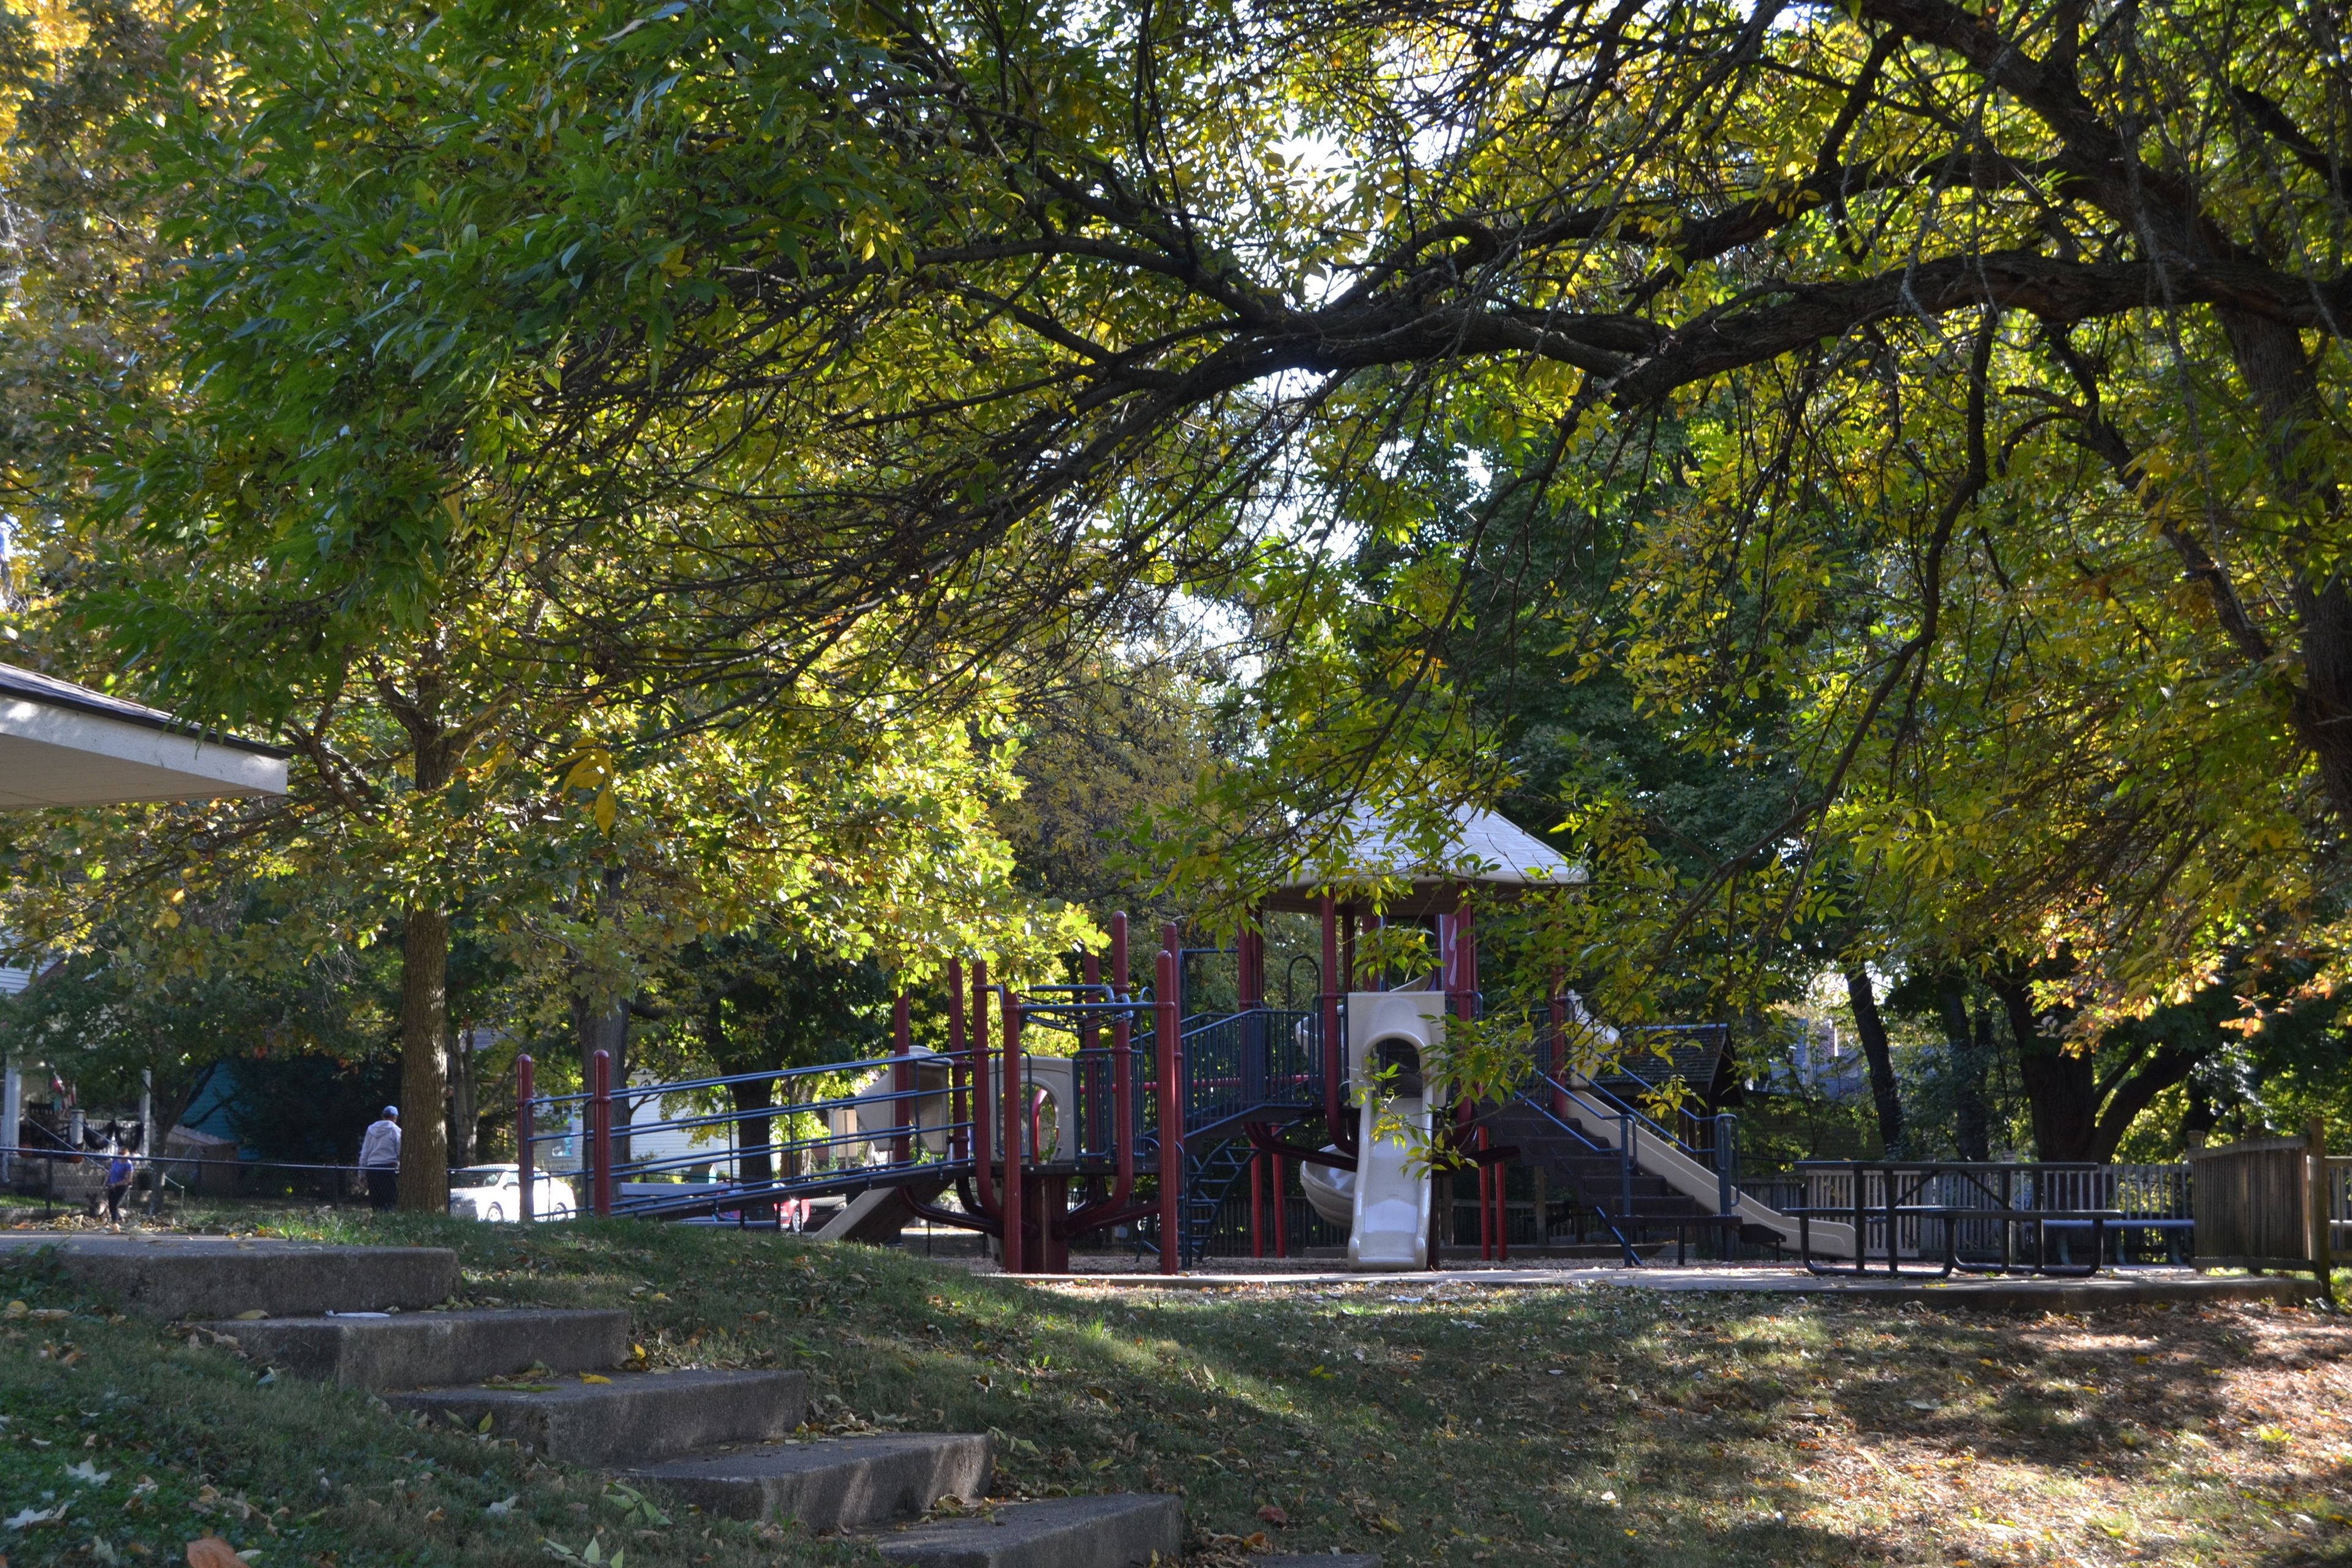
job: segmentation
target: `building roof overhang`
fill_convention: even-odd
[[[162,711],[37,672],[0,664],[0,809],[110,805],[273,795],[287,793],[287,752],[279,748],[203,731]]]

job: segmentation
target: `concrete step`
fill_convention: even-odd
[[[1157,1555],[1164,1563],[1179,1559],[1185,1531],[1181,1499],[1168,1494],[1113,1494],[999,1504],[965,1518],[934,1520],[897,1531],[877,1532],[865,1538],[888,1561],[928,1568],[1141,1568]]]
[[[457,1254],[443,1248],[350,1247],[233,1237],[111,1236],[82,1237],[0,1236],[0,1247],[54,1248],[61,1268],[77,1279],[110,1296],[128,1312],[157,1318],[214,1320],[257,1310],[272,1317],[304,1316],[345,1310],[415,1310],[437,1304],[455,1295],[460,1282]]]
[[[488,1416],[493,1435],[520,1439],[541,1456],[597,1468],[648,1463],[720,1445],[766,1441],[789,1435],[800,1425],[807,1407],[806,1378],[798,1372],[714,1371],[619,1373],[593,1383],[570,1379],[515,1387],[440,1388],[386,1396],[394,1409],[427,1412],[437,1421],[453,1417],[471,1430]]]
[[[896,1434],[766,1445],[714,1455],[695,1455],[632,1472],[712,1514],[739,1519],[791,1521],[812,1531],[837,1531],[919,1513],[945,1496],[973,1504],[985,1495],[992,1467],[990,1441],[986,1436],[958,1434]]]
[[[214,1323],[214,1331],[233,1338],[243,1352],[306,1379],[371,1388],[409,1388],[471,1382],[544,1365],[551,1373],[575,1373],[615,1366],[629,1355],[629,1315],[625,1310],[468,1310],[371,1316],[295,1317]]]

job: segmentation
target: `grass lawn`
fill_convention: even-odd
[[[1326,1291],[1245,1287],[1212,1293],[1029,1287],[914,1257],[723,1231],[615,1222],[518,1228],[322,1211],[261,1217],[268,1234],[456,1246],[465,1260],[465,1305],[626,1305],[648,1364],[805,1368],[825,1428],[998,1430],[1002,1495],[1165,1489],[1186,1495],[1198,1562],[1237,1561],[1254,1548],[1379,1550],[1391,1564],[2234,1563],[2352,1563],[2352,1328],[2330,1313],[2275,1308],[2149,1309],[2034,1318],[1601,1288],[1493,1291],[1414,1278]],[[208,1529],[258,1552],[256,1568],[547,1563],[595,1541],[638,1566],[849,1562],[853,1549],[671,1510],[666,1525],[599,1483],[467,1434],[406,1426],[362,1395],[301,1385],[155,1324],[115,1320],[56,1279],[21,1267],[0,1289],[28,1307],[0,1323],[0,1517],[66,1508],[64,1518],[0,1531],[14,1564],[178,1563],[183,1542]]]

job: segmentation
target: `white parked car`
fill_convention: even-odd
[[[520,1166],[510,1163],[473,1166],[451,1173],[450,1212],[457,1216],[496,1222],[518,1220],[521,1217]],[[557,1220],[572,1218],[577,1205],[573,1191],[566,1183],[541,1171],[534,1177],[534,1217],[539,1220]]]

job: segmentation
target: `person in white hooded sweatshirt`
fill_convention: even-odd
[[[398,1107],[386,1105],[380,1119],[368,1126],[362,1145],[358,1162],[363,1173],[373,1207],[380,1211],[392,1210],[396,1205],[402,1132],[398,1121]]]

